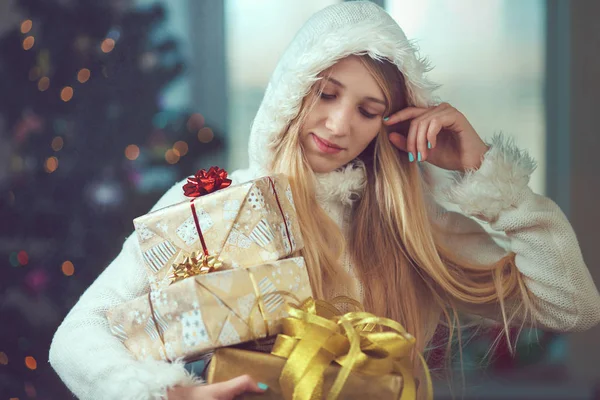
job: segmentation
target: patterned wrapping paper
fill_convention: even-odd
[[[296,257],[251,267],[220,271],[191,277],[128,302],[108,311],[107,317],[112,333],[118,337],[138,360],[148,359],[173,360],[182,356],[187,360],[213,349],[274,335],[281,331],[281,319],[285,317],[284,298],[281,294],[268,294],[278,291],[290,292],[302,301],[312,295],[304,258]],[[256,306],[259,292],[262,312]]]
[[[291,188],[286,177],[280,174],[270,177],[266,177],[217,191],[193,200],[194,206],[208,254],[216,256],[224,262],[223,270],[260,264],[284,258],[303,247],[303,243],[295,211]],[[203,247],[192,213],[191,201],[185,201],[136,218],[134,222],[145,264],[148,270],[151,284],[154,289],[168,286],[173,264],[178,264],[193,252],[202,253]]]

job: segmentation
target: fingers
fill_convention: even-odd
[[[235,397],[247,392],[259,393],[263,393],[266,388],[262,390],[257,383],[248,375],[243,375],[222,383],[221,382],[222,387],[219,391],[218,398],[221,399],[232,399]]]
[[[388,120],[384,120],[384,125],[390,126],[411,119],[410,124],[406,138],[396,133],[389,134],[390,141],[398,148],[408,153],[409,162],[427,160],[430,152],[437,144],[437,136],[443,128],[453,126],[456,122],[456,109],[447,103],[443,103],[435,107],[426,108],[418,107],[408,107],[390,116]]]
[[[386,120],[384,118],[384,125],[391,125],[410,119],[416,118],[429,111],[429,108],[413,107],[407,107],[393,114]]]
[[[407,140],[405,136],[395,132],[393,132],[389,134],[389,138],[392,144],[397,148],[403,151],[408,152],[407,147]]]

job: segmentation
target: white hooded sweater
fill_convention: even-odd
[[[527,184],[536,165],[530,157],[501,135],[495,135],[478,170],[458,175],[445,192],[445,199],[458,205],[463,213],[448,211],[438,205],[438,195],[429,193],[431,221],[450,231],[445,241],[463,255],[482,263],[492,263],[510,251],[516,253],[516,264],[535,300],[534,317],[539,326],[556,331],[575,331],[588,329],[600,322],[600,295],[585,264],[573,230],[565,216],[553,201],[532,191]],[[236,184],[268,174],[267,166],[273,153],[269,150],[274,138],[285,131],[286,125],[297,115],[301,102],[320,72],[349,54],[368,54],[374,58],[391,60],[405,76],[411,105],[425,107],[435,105],[437,101],[431,93],[437,87],[423,76],[428,69],[427,62],[416,57],[416,51],[397,24],[383,9],[367,1],[355,1],[329,6],[314,15],[299,32],[283,55],[272,76],[252,128],[249,143],[250,168],[234,172],[231,177]],[[149,284],[135,232],[125,242],[121,252],[84,293],[57,330],[52,342],[49,355],[51,365],[72,392],[80,399],[157,399],[165,396],[168,386],[197,384],[199,380],[185,371],[183,362],[137,361],[110,331],[105,314],[108,309],[147,293]],[[331,173],[319,175],[319,203],[338,224],[344,233],[349,223],[351,203],[359,197],[366,179],[364,169],[349,165]],[[173,186],[152,209],[158,209],[186,200],[180,182]],[[493,230],[506,235],[506,245],[501,248],[471,216],[488,223]],[[484,308],[470,311],[495,319],[494,313]],[[347,270],[352,272],[353,266],[346,254],[342,260]],[[428,168],[424,162],[420,167],[425,179]]]

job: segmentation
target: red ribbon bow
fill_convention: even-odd
[[[185,196],[190,197],[198,197],[229,187],[232,183],[231,179],[227,178],[227,173],[224,169],[214,166],[207,171],[203,169],[198,171],[193,177],[188,177],[187,182],[183,187]]]

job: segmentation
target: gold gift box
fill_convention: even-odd
[[[290,256],[303,247],[303,243],[294,206],[291,188],[285,175],[278,174],[222,189],[210,194],[164,208],[134,219],[134,224],[145,264],[148,270],[152,288],[168,286],[171,282],[169,277],[172,273],[173,265],[181,263],[194,252],[204,254],[204,250],[223,261],[223,270],[260,264]],[[200,227],[204,247],[197,228],[196,221]],[[197,219],[193,216],[192,203]]]
[[[137,359],[155,359],[171,361],[182,356],[188,360],[214,349],[281,333],[281,320],[285,315],[285,293],[292,293],[300,302],[312,296],[309,279],[303,257],[296,257],[250,267],[219,271],[188,278],[123,304],[106,312],[112,334],[117,336]]]
[[[246,400],[284,400],[279,383],[279,378],[287,359],[265,353],[227,348],[223,348],[215,351],[209,366],[207,378],[208,383],[223,382],[241,375],[248,374],[257,382],[266,383],[270,388],[263,394],[245,394],[235,398]],[[355,372],[351,372],[340,394],[339,399],[399,399],[402,391],[402,377],[395,375],[369,376]],[[327,394],[341,368],[335,364],[331,364],[325,371],[324,376],[323,393]]]

